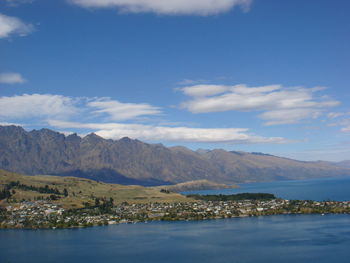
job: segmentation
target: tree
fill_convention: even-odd
[[[11,197],[11,194],[9,190],[7,189],[3,189],[0,193],[0,200],[5,199],[7,199]]]
[[[53,200],[54,201],[59,199],[60,197],[56,195],[52,194],[49,196],[49,200]]]
[[[63,192],[65,197],[69,196],[68,195],[68,192],[66,188],[64,188],[64,192]]]

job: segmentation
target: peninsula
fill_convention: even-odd
[[[42,176],[25,176],[4,171],[0,171],[0,216],[0,228],[67,228],[126,223],[146,222],[160,220],[174,221],[183,220],[200,220],[239,217],[285,214],[303,214],[350,213],[350,202],[326,201],[322,202],[306,200],[285,200],[277,198],[273,194],[259,193],[249,193],[233,195],[194,195],[184,196],[165,189],[149,188],[138,186],[125,186],[101,183],[86,179],[66,177]]]

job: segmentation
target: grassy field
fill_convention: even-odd
[[[213,182],[206,180],[197,180],[193,181],[190,181],[173,185],[171,185],[157,186],[156,188],[160,190],[163,189],[168,190],[172,192],[183,192],[190,191],[205,190],[224,189],[228,189],[237,188],[240,186],[236,185],[231,185],[221,184]]]
[[[128,186],[113,184],[108,184],[82,178],[50,176],[26,176],[2,170],[0,170],[0,189],[10,182],[17,181],[24,185],[39,187],[45,187],[46,184],[51,188],[57,188],[62,194],[65,188],[69,192],[67,197],[62,196],[59,200],[53,202],[61,205],[66,208],[76,208],[83,207],[86,202],[93,204],[96,197],[101,198],[113,198],[115,204],[124,202],[133,203],[166,202],[185,202],[193,200],[179,194],[173,193],[163,193],[157,188],[137,186]],[[43,194],[36,191],[31,191],[14,188],[15,192],[11,198],[13,200],[33,200],[37,197],[47,197],[51,194]]]

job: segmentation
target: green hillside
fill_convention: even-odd
[[[164,202],[184,202],[190,200],[180,194],[172,193],[165,193],[161,192],[156,188],[151,188],[139,186],[126,186],[114,184],[108,184],[86,179],[70,177],[46,176],[26,176],[2,170],[0,170],[0,189],[3,189],[10,184],[15,185],[10,189],[11,195],[8,201],[13,202],[24,200],[31,201],[42,198],[46,199],[53,195],[57,197],[53,202],[61,205],[66,208],[77,208],[82,207],[87,203],[93,204],[96,198],[104,198],[108,199],[113,198],[115,204],[124,202],[133,203]],[[6,200],[1,200],[2,203],[7,202]],[[59,194],[55,194],[58,189]]]

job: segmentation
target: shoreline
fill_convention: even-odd
[[[274,215],[307,215],[350,214],[350,201],[326,201],[322,202],[306,200],[292,200],[275,199],[271,200],[253,200],[231,201],[198,201],[187,203],[175,203],[171,204],[167,203],[131,204],[126,203],[106,208],[96,207],[90,207],[77,210],[65,210],[55,205],[44,203],[27,202],[21,205],[21,210],[16,207],[12,207],[5,211],[2,209],[0,220],[0,229],[76,229],[97,226],[120,224],[128,224],[145,223],[157,221],[171,222],[180,221],[198,221],[265,216]]]
[[[247,216],[237,216],[221,218],[194,219],[188,219],[186,220],[182,219],[174,220],[155,220],[141,221],[123,222],[119,222],[108,224],[97,225],[87,226],[83,226],[61,227],[52,227],[32,228],[28,228],[22,227],[14,228],[0,227],[0,231],[3,230],[59,230],[72,229],[70,230],[79,229],[83,229],[97,227],[116,225],[121,225],[130,224],[128,225],[137,224],[146,224],[156,222],[169,222],[167,223],[176,222],[192,222],[211,221],[215,220],[234,219],[250,218],[259,217],[282,216],[290,216],[295,215],[293,216],[314,215],[319,215],[323,216],[332,215],[350,215],[350,212],[346,212],[342,213],[306,213],[294,213],[272,214],[261,215]]]

